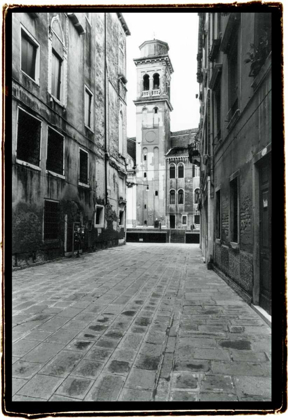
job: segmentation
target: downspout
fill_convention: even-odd
[[[107,163],[108,159],[107,142],[107,128],[108,130],[107,123],[107,44],[107,40],[106,42],[107,36],[107,17],[105,12],[104,15],[104,148],[105,160],[104,181],[104,190],[105,192],[104,203],[106,207],[108,200],[107,178]]]

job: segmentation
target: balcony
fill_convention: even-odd
[[[149,97],[150,95],[150,91],[143,91],[142,94],[143,97]]]
[[[160,89],[156,89],[152,90],[152,96],[159,96],[160,94]]]

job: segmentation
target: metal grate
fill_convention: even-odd
[[[44,213],[44,240],[58,239],[59,235],[60,215],[59,207],[59,203],[51,201],[45,200]]]

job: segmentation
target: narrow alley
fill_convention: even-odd
[[[199,245],[189,244],[149,244],[129,243],[125,246],[112,248],[70,259],[63,259],[13,272],[13,401],[239,401],[271,401],[271,329],[251,307],[238,296],[218,275],[203,264]]]

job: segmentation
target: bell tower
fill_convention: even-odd
[[[166,227],[166,194],[165,153],[171,148],[170,139],[170,113],[173,109],[170,100],[170,89],[171,75],[173,72],[172,64],[168,54],[169,48],[168,44],[162,41],[155,39],[150,41],[146,41],[139,47],[141,52],[141,57],[134,60],[137,70],[137,98],[134,102],[136,106],[136,160],[137,166],[136,171],[137,193],[137,225],[150,227],[154,226],[155,219],[160,221],[162,226]]]

